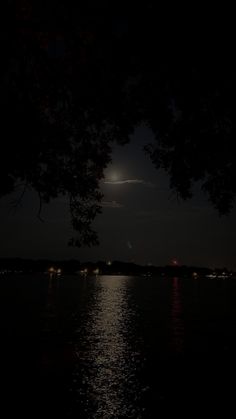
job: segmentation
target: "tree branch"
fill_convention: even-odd
[[[22,203],[22,201],[26,191],[28,185],[26,181],[23,185],[23,189],[21,193],[17,199],[12,201],[11,203],[12,205],[13,214],[15,214],[18,208]]]

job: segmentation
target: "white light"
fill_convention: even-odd
[[[114,182],[115,182],[119,180],[119,176],[118,173],[114,172],[113,172],[110,177],[110,180]]]

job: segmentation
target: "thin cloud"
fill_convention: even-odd
[[[155,187],[155,186],[152,182],[148,182],[144,180],[140,179],[127,179],[123,180],[119,180],[115,181],[109,180],[103,182],[106,184],[115,185],[132,184],[140,184],[149,187]]]
[[[102,201],[100,205],[104,208],[123,208],[124,206],[124,205],[116,201]]]

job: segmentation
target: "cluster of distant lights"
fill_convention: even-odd
[[[60,268],[50,267],[47,272],[52,276],[60,276],[62,273],[62,269]],[[86,276],[88,275],[89,271],[87,268],[84,268],[79,271],[80,274]],[[92,273],[96,275],[99,275],[100,271],[99,272],[99,268],[97,268],[93,270]]]
[[[56,275],[60,276],[62,273],[62,269],[60,268],[51,267],[48,269],[48,273],[52,275]]]
[[[233,273],[232,272],[230,273],[223,272],[218,274],[215,272],[211,273],[213,274],[206,275],[207,278],[217,279],[217,278],[221,279],[225,279],[233,276]]]
[[[87,276],[88,272],[88,270],[89,269],[85,268],[81,270],[80,269],[79,273],[84,276]],[[100,272],[99,268],[97,268],[93,270],[92,273],[97,276],[97,274],[98,276]],[[109,259],[106,264],[109,266],[113,265],[112,264],[112,263]]]
[[[48,270],[47,272],[52,276],[60,276],[62,273],[62,269],[60,268],[55,267],[51,266]],[[88,268],[84,268],[79,271],[80,274],[84,276],[87,276],[89,272]],[[99,275],[100,271],[99,268],[95,268],[91,273],[93,273],[95,275]],[[108,260],[107,263],[108,266],[110,266],[112,265],[112,261]]]
[[[224,272],[213,272],[204,276],[207,278],[212,279],[227,279],[233,277],[233,273],[232,272],[228,273],[223,271]],[[62,269],[57,267],[51,266],[47,271],[47,273],[51,276],[61,276],[62,272]],[[96,275],[96,276],[100,274],[100,272],[99,268],[95,268],[94,270],[90,271],[89,272],[88,268],[84,268],[77,272],[80,274],[86,277],[89,273],[92,274]],[[0,275],[9,274],[19,273],[23,273],[23,271],[21,270],[13,270],[5,269],[0,271]],[[172,259],[171,261],[171,265],[174,266],[180,266],[179,263],[177,259]],[[193,278],[198,278],[199,276],[198,272],[193,272],[192,275]],[[111,266],[113,261],[109,260],[106,262],[107,266]],[[146,273],[145,276],[151,276],[151,275],[150,271],[147,275]],[[149,262],[148,266],[152,266],[151,262],[150,264]]]

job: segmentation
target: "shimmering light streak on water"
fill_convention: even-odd
[[[76,275],[53,277],[38,275],[14,275],[0,279],[1,380],[2,399],[10,416],[42,417],[46,416],[59,419],[149,419],[179,416],[184,417],[201,416],[203,411],[210,417],[221,412],[221,417],[230,417],[235,405],[235,390],[233,385],[236,369],[235,355],[236,351],[236,279],[218,280],[203,278],[184,278],[113,276],[83,277]],[[11,407],[15,411],[10,415]]]
[[[122,418],[133,418],[137,419],[141,417],[141,410],[139,399],[141,390],[137,375],[141,364],[141,355],[136,341],[134,331],[135,317],[136,313],[128,299],[127,287],[129,282],[126,277],[117,279],[117,277],[99,277],[96,283],[96,288],[85,323],[84,331],[86,332],[85,344],[81,352],[81,345],[77,345],[78,369],[83,371],[83,380],[81,384],[75,377],[79,389],[78,396],[78,403],[83,404],[89,418],[99,419]]]

